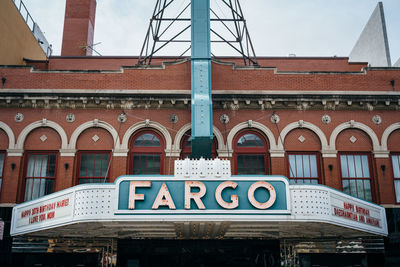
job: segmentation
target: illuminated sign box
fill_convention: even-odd
[[[172,177],[125,176],[119,179],[117,183],[118,206],[115,214],[153,214],[157,213],[168,214],[272,214],[290,214],[289,184],[286,178],[275,176],[259,176],[255,177],[247,176],[232,176],[229,180],[221,179],[187,179]]]

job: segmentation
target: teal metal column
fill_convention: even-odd
[[[212,126],[213,122],[212,115],[211,75],[210,18],[210,0],[191,0],[191,108],[192,130],[192,158],[196,159],[201,157],[206,158],[211,158],[211,153],[213,134]]]

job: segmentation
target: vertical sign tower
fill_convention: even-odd
[[[192,131],[192,158],[196,159],[201,157],[206,158],[211,158],[211,152],[213,136],[212,102],[211,85],[211,73],[210,16],[210,0],[192,0],[191,3],[191,109]]]

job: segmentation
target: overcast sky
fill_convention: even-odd
[[[287,56],[292,53],[301,56],[348,56],[378,2],[377,0],[240,0],[257,56]],[[95,33],[95,43],[102,42],[96,46],[96,50],[103,55],[115,55],[138,56],[140,52],[156,0],[97,0],[97,7]],[[65,0],[23,0],[28,8],[34,19],[38,23],[49,42],[53,44],[54,55],[60,55],[65,7]],[[400,58],[400,0],[383,0],[391,56],[393,64]],[[178,55],[179,51],[175,51],[171,49],[163,52],[172,55]],[[211,0],[216,4],[222,0]],[[175,0],[180,3],[189,0]],[[221,53],[213,51],[217,56]]]

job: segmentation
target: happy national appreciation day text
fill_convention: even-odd
[[[69,198],[67,198],[62,200],[32,208],[21,212],[21,218],[25,218],[25,217],[29,216],[29,224],[32,224],[52,219],[55,217],[55,210],[61,208],[63,208],[69,206]]]

